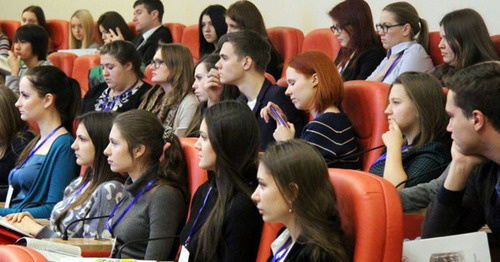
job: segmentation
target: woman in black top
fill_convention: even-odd
[[[259,245],[262,226],[262,221],[250,196],[256,184],[257,159],[260,140],[259,133],[255,116],[245,103],[235,101],[225,101],[208,108],[200,127],[200,136],[195,145],[199,152],[199,167],[210,171],[209,180],[200,186],[193,197],[189,220],[181,232],[180,239],[182,249],[179,261],[255,261]]]

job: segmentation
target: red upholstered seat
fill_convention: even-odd
[[[304,41],[302,47],[302,52],[310,50],[318,50],[322,51],[328,55],[332,60],[335,60],[339,51],[341,47],[340,43],[329,28],[320,28],[310,32],[305,36]]]
[[[301,52],[304,39],[304,35],[301,30],[291,27],[273,27],[267,29],[267,33],[270,41],[274,47],[282,57],[284,62],[282,76],[285,76],[285,74],[288,62],[291,58]]]
[[[193,60],[194,59],[196,63],[199,59],[199,31],[198,24],[194,24],[196,25],[190,25],[185,28],[182,37],[181,43],[189,48],[190,51],[193,56]]]
[[[344,231],[349,240],[353,241],[354,245],[354,262],[362,262],[369,261],[373,262],[392,261],[401,261],[403,238],[402,209],[399,196],[394,186],[389,182],[382,178],[362,171],[343,169],[329,169],[330,176],[330,180],[335,189],[336,197]]]
[[[53,65],[61,69],[67,76],[72,77],[74,62],[78,56],[72,53],[60,52],[55,52],[48,55],[47,59],[51,61]]]
[[[53,46],[53,50],[54,52],[61,49],[68,49],[69,47],[69,22],[65,20],[55,19],[50,19],[52,20],[47,20],[47,26],[49,27],[50,33],[50,37],[52,41]]]
[[[443,60],[439,46],[440,38],[440,36],[439,32],[434,31],[429,33],[429,54],[435,66],[439,65],[443,63]]]
[[[4,245],[0,247],[0,262],[46,262],[48,261],[45,257],[35,250],[28,248],[24,246],[14,245]]]
[[[171,33],[173,41],[173,43],[181,43],[184,30],[187,27],[183,24],[179,23],[164,23],[166,24],[162,24],[169,29]]]
[[[138,35],[139,34],[137,30],[136,32],[135,25],[135,23],[133,22],[128,22],[127,24],[130,29],[134,34],[134,35]]]
[[[344,83],[345,88],[345,92],[342,104],[342,109],[347,115],[353,125],[354,130],[358,138],[360,150],[366,150],[383,144],[381,136],[388,128],[388,123],[387,118],[384,113],[387,103],[387,98],[389,89],[389,85],[384,83],[378,82],[357,80],[355,81],[348,81]],[[378,149],[367,153],[362,156],[362,170],[368,171],[371,165],[380,155],[382,149]]]
[[[180,139],[183,151],[185,155],[188,168],[188,175],[189,187],[188,189],[192,197],[200,185],[207,181],[207,171],[199,167],[199,161],[198,150],[193,147],[196,142],[198,138],[188,137],[181,137]]]
[[[276,238],[279,231],[283,226],[282,224],[274,223],[264,223],[258,252],[256,261],[259,262],[266,262],[271,254],[271,245],[272,243]]]
[[[72,77],[79,82],[81,90],[82,90],[82,98],[88,90],[88,74],[90,69],[100,64],[100,57],[97,55],[82,55],[75,59],[73,69]]]
[[[145,70],[144,73],[145,76],[143,80],[144,81],[153,86],[156,84],[153,82],[152,81],[152,70],[150,66],[148,65],[147,65]]]
[[[0,26],[2,30],[2,31],[9,39],[11,43],[12,44],[16,30],[21,26],[21,23],[19,21],[9,20],[0,20]]]
[[[495,46],[495,48],[497,52],[497,53],[500,57],[500,34],[495,35],[491,36],[491,39]]]

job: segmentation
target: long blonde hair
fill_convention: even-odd
[[[76,39],[72,32],[71,25],[70,23],[69,34],[70,35],[69,42],[69,49],[85,49],[89,47],[93,43],[95,39],[95,34],[94,21],[92,16],[90,12],[86,9],[81,9],[74,12],[70,19],[70,20],[75,17],[80,20],[83,26],[84,36],[82,41]]]

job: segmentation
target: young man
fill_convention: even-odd
[[[294,106],[289,97],[285,95],[285,88],[272,84],[265,76],[265,70],[270,59],[270,44],[258,34],[252,31],[243,31],[225,34],[219,41],[218,46],[220,59],[216,64],[217,72],[213,69],[209,74],[209,82],[215,82],[219,84],[223,84],[236,85],[242,94],[241,98],[253,111],[257,119],[259,127],[261,141],[259,150],[264,151],[269,143],[275,141],[273,137],[273,133],[276,127],[276,122],[273,118],[267,123],[260,116],[260,110],[271,102],[277,104],[283,111],[285,119],[294,124],[296,130],[300,131],[295,133],[296,138],[300,136],[300,132],[307,122],[308,118],[305,112],[297,110]]]
[[[486,223],[496,236],[500,236],[500,103],[500,62],[494,61],[477,64],[462,70],[447,84],[450,89],[447,98],[446,110],[450,117],[447,129],[452,133],[453,142],[452,149],[452,161],[447,170],[447,175],[435,198],[428,207],[426,217],[422,226],[422,237],[427,238],[477,231]]]
[[[134,16],[133,20],[137,32],[141,33],[132,41],[141,55],[143,64],[148,65],[152,59],[158,47],[158,42],[161,41],[165,43],[172,43],[172,37],[168,28],[162,26],[162,19],[164,12],[164,8],[162,2],[159,0],[137,0],[134,4]]]

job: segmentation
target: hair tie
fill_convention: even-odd
[[[162,137],[165,144],[166,143],[171,143],[173,139],[174,134],[173,132],[173,128],[171,126],[165,125],[164,128]]]

